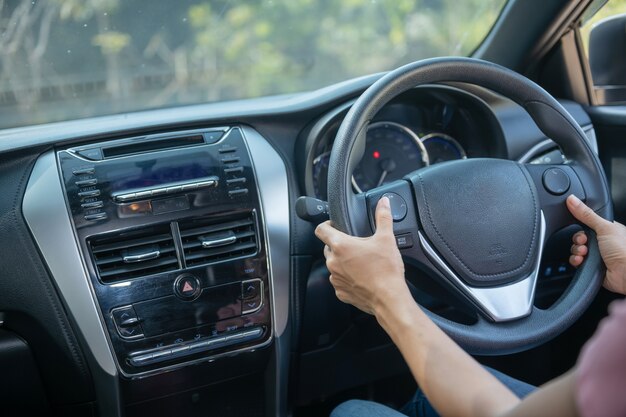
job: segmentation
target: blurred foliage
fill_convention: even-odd
[[[487,34],[506,0],[178,0],[174,2],[157,2],[149,0],[0,0],[0,83],[0,105],[17,113],[0,120],[0,125],[40,122],[163,106],[281,94],[315,89],[353,77],[384,71],[415,60],[433,56],[470,54]]]
[[[329,82],[386,70],[417,59],[432,56],[469,54],[485,36],[500,11],[502,0],[444,0],[440,1],[414,0],[301,0],[279,1],[226,1],[214,0],[193,6],[189,10],[189,20],[195,34],[195,43],[190,45],[194,66],[205,69],[214,68],[216,72],[206,72],[212,76],[219,74],[220,86],[229,91],[243,90],[250,96],[293,91],[318,87]],[[218,71],[226,67],[229,71]]]
[[[103,54],[108,55],[118,54],[121,50],[129,44],[131,39],[130,35],[123,33],[112,31],[104,33],[101,33],[95,36],[92,41],[94,45],[99,46],[102,50]]]

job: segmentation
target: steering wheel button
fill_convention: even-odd
[[[410,232],[405,234],[403,234],[395,236],[396,242],[398,248],[401,249],[411,248],[413,245],[413,238]]]
[[[561,195],[565,193],[569,190],[571,182],[568,175],[560,168],[550,168],[545,171],[542,178],[543,185],[548,192],[554,195]]]
[[[386,196],[389,200],[392,214],[393,221],[398,222],[402,220],[406,217],[408,211],[406,201],[399,195],[395,193],[386,193],[381,196],[381,198]]]

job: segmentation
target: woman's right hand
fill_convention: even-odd
[[[618,222],[609,222],[598,215],[573,194],[567,198],[567,207],[575,218],[589,227],[596,233],[601,256],[606,266],[607,270],[603,285],[607,290],[626,295],[626,227]],[[587,236],[583,230],[573,235],[573,243],[569,260],[570,264],[575,267],[581,265],[588,252],[587,243]]]

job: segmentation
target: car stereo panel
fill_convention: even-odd
[[[241,127],[224,127],[124,139],[63,149],[57,152],[57,161],[64,185],[68,209],[97,301],[121,372],[128,377],[140,376],[265,346],[272,342],[272,328],[270,287],[262,212],[253,165]]]

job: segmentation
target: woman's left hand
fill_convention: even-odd
[[[330,221],[320,224],[315,231],[317,237],[325,243],[324,254],[326,258],[326,264],[330,272],[330,282],[334,286],[337,297],[342,301],[353,305],[361,310],[370,314],[375,314],[381,308],[388,307],[399,299],[405,299],[410,293],[404,278],[404,265],[393,234],[393,223],[389,201],[385,196],[378,201],[375,215],[376,223],[376,233],[370,237],[362,238],[349,236],[333,228]]]

